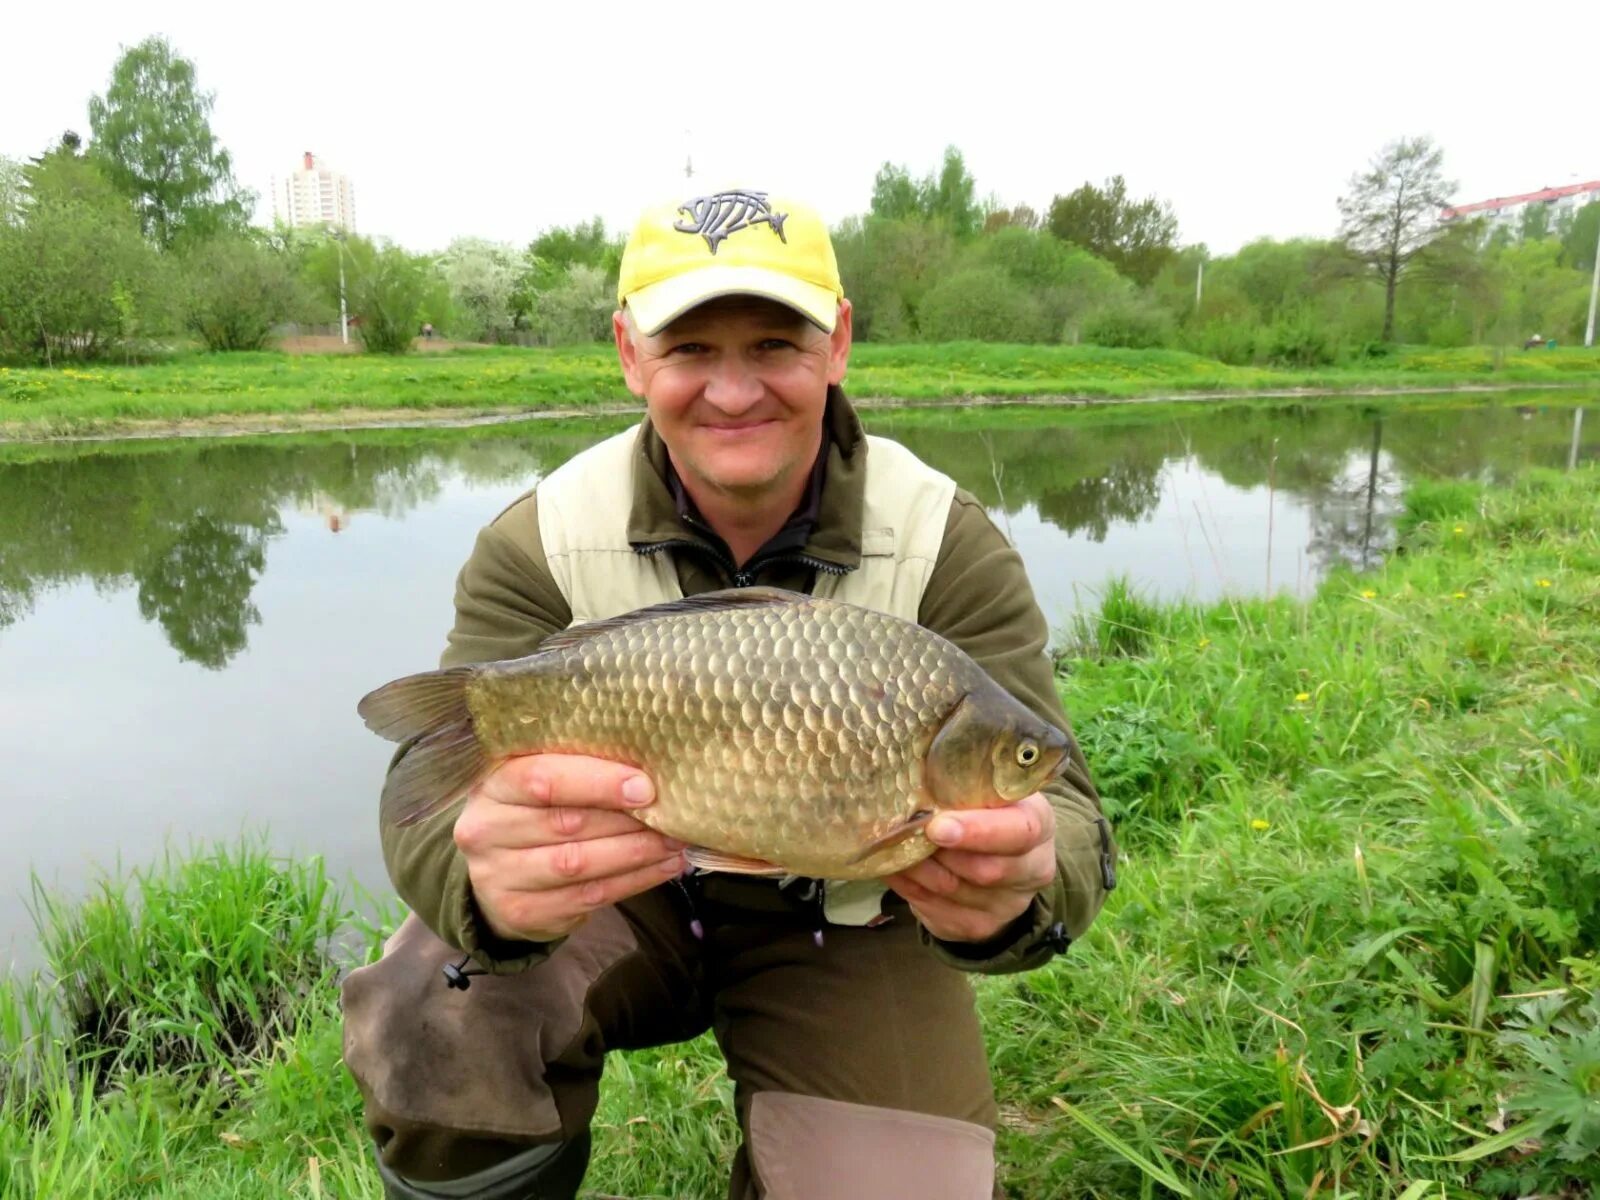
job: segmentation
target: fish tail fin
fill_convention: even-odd
[[[448,807],[484,775],[492,763],[477,737],[467,701],[466,686],[477,671],[471,667],[459,667],[404,677],[375,690],[360,701],[357,710],[371,730],[392,741],[413,742],[390,768],[380,802],[380,821],[402,827],[426,819]]]

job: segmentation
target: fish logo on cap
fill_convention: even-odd
[[[686,215],[689,221],[675,221],[673,228],[683,233],[703,235],[712,255],[716,254],[720,242],[732,234],[759,223],[764,223],[787,245],[782,226],[788,214],[772,212],[765,192],[733,190],[693,198],[678,207],[678,211]]]

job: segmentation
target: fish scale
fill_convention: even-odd
[[[526,658],[406,677],[367,696],[360,708],[369,725],[387,737],[420,739],[391,772],[384,796],[385,819],[407,822],[437,811],[507,756],[545,752],[590,755],[638,765],[655,783],[656,801],[636,815],[649,826],[725,859],[724,869],[772,869],[825,878],[870,878],[900,870],[933,851],[919,830],[933,811],[1014,801],[1052,775],[1064,759],[1065,738],[994,684],[976,663],[952,643],[913,623],[865,608],[769,589],[753,588],[692,598],[564,631]],[[1018,766],[1023,745],[1034,757]]]

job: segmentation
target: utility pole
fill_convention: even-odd
[[[1202,294],[1204,260],[1201,259],[1197,267],[1196,287],[1195,298],[1195,305],[1196,313],[1200,309]]]
[[[348,321],[346,301],[346,284],[343,257],[345,233],[330,226],[326,232],[336,241],[339,257],[340,321],[342,344],[348,346]]]
[[[1597,242],[1585,339],[1585,347],[1593,347],[1594,339],[1596,320],[1596,302],[1600,295],[1600,236],[1597,236]]]

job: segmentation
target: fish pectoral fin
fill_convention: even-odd
[[[726,873],[776,878],[780,878],[790,874],[787,868],[763,860],[725,853],[697,846],[689,846],[684,851],[686,859],[691,866],[703,871],[718,871]]]
[[[901,824],[888,833],[873,840],[847,861],[849,865],[860,863],[876,853],[896,846],[922,830],[935,815],[934,810],[924,809],[915,812]]]

